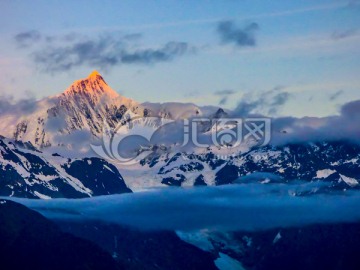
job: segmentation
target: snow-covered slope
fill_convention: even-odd
[[[134,190],[146,187],[166,185],[174,186],[217,185],[236,183],[250,183],[254,180],[265,184],[279,181],[286,182],[299,180],[312,181],[323,181],[329,183],[332,188],[341,189],[358,188],[360,181],[360,146],[349,142],[341,141],[301,144],[292,144],[281,146],[267,146],[260,148],[243,149],[235,155],[228,156],[220,155],[213,149],[206,149],[202,152],[193,153],[183,152],[164,154],[154,154],[141,161],[138,165],[119,167],[128,185]]]
[[[128,192],[132,192],[126,186],[122,177],[115,166],[101,159],[97,158],[71,159],[63,157],[55,153],[49,155],[38,150],[31,144],[12,141],[4,138],[0,138],[0,196],[9,196],[48,199],[49,198],[79,198]]]

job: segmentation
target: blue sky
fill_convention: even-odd
[[[1,1],[0,6],[0,70],[0,96],[12,96],[16,99],[32,97],[39,98],[60,93],[75,80],[84,77],[94,69],[102,73],[106,81],[118,92],[139,101],[163,102],[168,101],[193,102],[200,105],[220,105],[232,109],[243,99],[255,100],[264,95],[275,99],[277,93],[286,93],[276,113],[280,115],[302,116],[307,115],[322,116],[336,113],[340,104],[360,98],[360,2],[343,0],[269,1],[259,0],[145,1],[136,0],[110,1],[36,1]],[[93,48],[99,48],[95,57]]]

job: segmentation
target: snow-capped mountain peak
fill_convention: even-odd
[[[103,78],[100,73],[95,70],[85,79],[76,80],[71,86],[67,88],[63,94],[67,96],[75,96],[81,95],[88,98],[92,98],[96,97],[99,98],[103,97],[114,98],[118,98],[119,94],[110,87],[108,85]]]
[[[100,73],[96,70],[95,70],[90,74],[89,74],[88,78],[97,78],[97,76],[98,76],[102,77]]]
[[[77,131],[88,131],[91,135],[99,138],[102,134],[102,128],[105,121],[112,128],[116,127],[123,115],[127,110],[138,112],[141,107],[138,102],[120,95],[107,84],[99,72],[93,71],[87,78],[81,79],[72,83],[63,93],[34,102],[32,113],[15,112],[8,115],[0,115],[0,127],[3,126],[2,130],[5,137],[11,138],[18,140],[29,141],[38,147],[58,145],[67,145],[67,136]]]

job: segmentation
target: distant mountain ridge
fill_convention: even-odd
[[[237,183],[250,183],[256,181],[266,184],[281,181],[289,182],[298,180],[309,181],[325,181],[330,188],[340,190],[354,188],[360,188],[360,145],[345,141],[331,141],[333,142],[288,144],[281,146],[266,146],[259,148],[252,148],[228,157],[220,157],[210,150],[203,153],[186,153],[182,152],[167,154],[154,154],[141,161],[137,171],[148,171],[148,175],[154,179],[149,185],[160,185],[160,182],[165,185],[173,186],[218,185]],[[123,174],[126,180],[129,172],[125,170]],[[135,189],[135,182],[128,182]]]

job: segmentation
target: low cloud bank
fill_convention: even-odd
[[[301,118],[287,117],[277,118],[273,119],[273,131],[271,143],[274,144],[295,143],[320,141],[348,140],[356,143],[360,143],[360,100],[352,101],[345,104],[341,107],[339,115],[320,118],[316,117],[307,117]]]
[[[279,227],[290,227],[321,223],[353,222],[360,221],[360,213],[358,209],[360,202],[360,193],[355,191],[349,191],[338,193],[331,193],[314,194],[307,196],[293,196],[296,191],[312,190],[323,183],[313,184],[249,184],[185,189],[181,188],[170,188],[153,190],[131,194],[116,195],[79,199],[32,200],[28,199],[10,198],[42,213],[49,218],[83,220],[92,219],[137,227],[146,230],[160,229],[188,231],[197,230],[205,228],[224,231],[243,230],[262,230]]]

